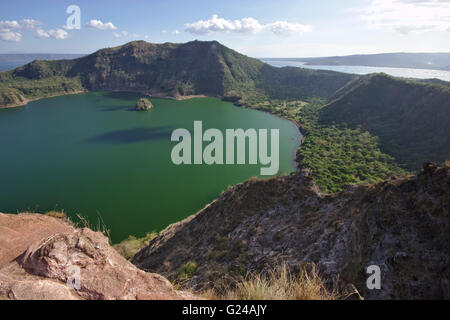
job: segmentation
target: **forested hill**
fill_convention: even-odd
[[[378,137],[381,150],[394,157],[397,163],[405,164],[408,169],[417,170],[427,161],[435,161],[441,163],[450,158],[450,87],[403,80],[383,74],[374,74],[359,78],[342,90],[340,97],[320,110],[319,123],[326,125],[334,124],[351,128],[353,129],[359,127]]]
[[[296,68],[275,68],[255,59],[248,57],[226,47],[215,41],[207,42],[195,41],[182,44],[167,43],[161,44],[154,44],[141,41],[134,41],[118,47],[102,49],[90,55],[76,59],[52,61],[36,60],[28,64],[10,71],[0,73],[0,105],[16,104],[30,99],[85,90],[111,90],[134,91],[167,96],[205,95],[221,97],[231,101],[244,103],[252,99],[263,97],[290,99],[303,99],[314,96],[327,98],[356,76],[329,71],[315,71]]]

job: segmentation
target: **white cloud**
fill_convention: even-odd
[[[39,27],[36,31],[36,36],[39,38],[50,38],[50,37],[49,33],[44,30],[40,28]]]
[[[18,21],[13,20],[15,21],[0,21],[0,29],[20,29],[21,27],[21,26],[18,22]]]
[[[21,22],[20,23],[21,27],[30,29],[34,29],[34,28],[42,25],[43,23],[39,21],[32,19],[23,19],[19,21]]]
[[[41,25],[42,23],[36,20],[32,19],[23,19],[19,21],[14,20],[10,21],[8,20],[0,21],[0,40],[6,41],[17,42],[21,41],[22,37],[22,29],[33,29],[37,26]]]
[[[139,38],[139,35],[135,33],[130,33],[124,30],[122,31],[113,33],[114,37],[119,38],[125,37],[129,37],[134,39]]]
[[[6,28],[2,28],[1,30],[0,28],[0,40],[12,42],[17,42],[21,41],[22,35],[21,33],[17,32],[11,30]]]
[[[65,30],[61,29],[57,29],[55,30],[49,30],[48,32],[52,38],[60,40],[63,40],[67,38],[68,37],[68,33]]]
[[[181,32],[178,30],[174,30],[172,33],[175,35],[179,35]]]
[[[450,0],[371,0],[370,4],[366,7],[361,15],[362,19],[368,22],[370,26],[377,28],[387,28],[403,34],[407,34],[411,32],[436,31],[444,31],[450,27]]]
[[[58,40],[63,40],[67,39],[68,35],[69,35],[65,30],[61,29],[51,29],[47,31],[44,30],[40,28],[39,27],[36,31],[36,36],[39,38],[52,38]]]
[[[213,32],[233,32],[254,33],[261,30],[263,28],[261,24],[256,20],[252,18],[246,18],[239,20],[229,20],[220,18],[216,15],[212,15],[211,19],[207,20],[200,20],[196,22],[192,23],[185,24],[185,31],[195,34],[207,34]]]
[[[164,29],[160,32],[164,33],[167,33],[167,30]]]
[[[277,21],[273,23],[266,24],[262,24],[257,20],[250,17],[237,20],[228,20],[223,18],[219,18],[217,15],[213,15],[209,20],[200,20],[196,22],[185,24],[185,31],[195,34],[209,34],[213,32],[240,33],[254,34],[264,30],[268,30],[277,35],[291,35],[300,34],[311,31],[313,27],[297,23],[293,23],[285,21]]]
[[[270,29],[274,34],[279,35],[291,35],[300,34],[312,31],[312,27],[308,25],[306,25],[295,23],[291,23],[284,21],[276,21],[278,22],[272,23],[267,25],[266,28]]]
[[[394,30],[404,35],[405,35],[412,32],[419,31],[425,31],[434,29],[434,26],[432,25],[400,25],[398,26],[394,26]]]
[[[38,26],[42,25],[42,22],[32,19],[23,19],[19,21],[15,20],[9,21],[8,20],[4,21],[0,21],[0,29],[22,29],[26,28],[29,29],[33,29]]]
[[[120,32],[115,32],[113,33],[114,37],[119,38],[124,37],[128,35],[128,32],[126,31],[122,31]]]
[[[101,30],[115,30],[118,28],[111,22],[104,23],[100,20],[97,20],[93,19],[95,20],[90,20],[86,25],[86,27]]]

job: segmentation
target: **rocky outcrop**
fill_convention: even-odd
[[[138,111],[147,111],[153,108],[153,106],[151,102],[148,99],[144,98],[140,98],[136,105],[135,110]]]
[[[229,189],[217,200],[198,213],[179,223],[173,224],[163,231],[133,258],[132,262],[144,270],[160,273],[175,281],[186,264],[194,262],[197,266],[194,276],[184,285],[198,290],[232,283],[231,280],[250,272],[263,272],[278,264],[285,263],[294,271],[311,262],[317,265],[323,278],[330,284],[337,283],[343,286],[353,283],[366,299],[450,298],[450,266],[449,262],[450,246],[450,163],[443,166],[428,163],[417,176],[395,178],[373,185],[355,185],[336,195],[321,195],[308,170],[269,180],[251,180]],[[366,270],[369,265],[378,265],[381,270],[381,290],[369,290],[366,285],[367,277]]]
[[[93,231],[87,228],[79,229],[59,219],[36,214],[24,214],[14,215],[0,214],[0,296],[12,299],[57,299],[61,300],[84,299],[194,299],[193,295],[185,292],[175,291],[169,281],[160,275],[145,272],[138,269],[122,257],[110,246],[107,238],[101,233]]]
[[[0,269],[2,268],[15,259],[24,252],[25,252],[30,245],[48,237],[56,233],[62,233],[71,232],[75,229],[69,224],[60,219],[56,219],[48,216],[37,214],[23,214],[13,215],[0,213]]]

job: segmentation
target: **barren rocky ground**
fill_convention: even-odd
[[[450,298],[450,266],[449,262],[450,246],[450,164],[443,166],[428,163],[417,176],[392,178],[384,182],[371,185],[355,185],[338,194],[328,195],[320,193],[308,170],[269,180],[251,180],[236,186],[223,193],[221,197],[196,214],[181,222],[171,225],[135,256],[132,262],[144,270],[160,273],[175,281],[182,276],[181,272],[186,265],[196,265],[195,274],[183,285],[198,290],[229,285],[233,280],[252,272],[261,273],[278,264],[286,263],[294,272],[311,263],[317,265],[322,276],[329,284],[344,287],[353,284],[366,299]],[[366,267],[377,264],[381,270],[381,290],[368,290],[366,286]]]
[[[102,233],[93,231],[87,228],[78,229],[63,220],[38,214],[0,214],[0,297],[14,299],[56,299],[60,300],[99,299],[194,299],[195,297],[187,292],[175,291],[169,281],[162,276],[152,273],[148,273],[138,269],[116,252],[109,244],[108,240]],[[79,269],[79,285],[74,281],[70,282],[74,277],[74,267]],[[72,286],[67,285],[68,279]]]

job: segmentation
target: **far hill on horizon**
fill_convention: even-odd
[[[318,57],[314,58],[263,58],[267,61],[273,60],[282,61],[293,61],[304,62],[308,65],[321,65],[344,66],[358,66],[381,67],[407,68],[420,69],[429,69],[450,71],[450,53],[382,53],[380,54],[363,54],[343,56]]]
[[[357,54],[345,56],[315,57],[295,58],[282,58],[272,57],[259,59],[263,61],[290,61],[303,62],[307,65],[351,66],[387,67],[398,68],[426,69],[450,71],[450,53],[405,53],[400,53],[362,54]],[[29,63],[35,60],[58,60],[75,59],[89,54],[59,53],[31,53],[0,53],[0,71],[7,71]]]

